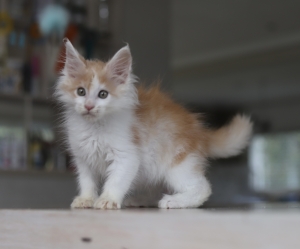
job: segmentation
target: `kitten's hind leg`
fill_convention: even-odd
[[[204,160],[194,155],[189,155],[184,161],[177,165],[170,168],[166,176],[166,182],[169,186],[175,193],[172,195],[166,195],[160,200],[158,204],[159,208],[195,208],[200,206],[207,200],[211,193],[211,188],[209,183],[205,177],[201,169],[199,164],[204,164]]]

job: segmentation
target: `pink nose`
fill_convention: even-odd
[[[92,105],[85,105],[85,108],[89,111],[93,109],[95,107]]]

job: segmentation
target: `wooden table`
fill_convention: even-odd
[[[170,248],[175,249],[203,249],[207,248],[212,249],[277,249],[281,248],[288,249],[295,249],[300,248],[300,215],[298,209],[290,210],[219,210],[195,209],[173,210],[143,209],[129,209],[113,211],[87,210],[0,210],[0,249],[18,248],[35,249],[93,248],[102,249],[154,249],[161,248],[166,249]]]

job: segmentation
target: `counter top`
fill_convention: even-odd
[[[192,249],[206,248],[213,249],[236,249],[300,248],[300,210],[298,206],[290,208],[272,208],[260,206],[260,208],[250,209],[192,209],[170,210],[148,209],[102,210],[0,210],[0,248],[10,249],[15,248],[38,248],[49,249],[56,248],[60,249],[69,248],[75,249],[80,248],[115,249],[150,249],[164,248],[181,249],[185,248]]]

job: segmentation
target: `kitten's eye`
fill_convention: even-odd
[[[81,87],[80,86],[77,90],[77,94],[80,96],[85,96],[86,94],[85,89]]]
[[[108,94],[108,92],[104,90],[101,90],[98,95],[99,98],[103,99],[107,98]]]

